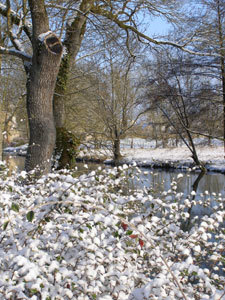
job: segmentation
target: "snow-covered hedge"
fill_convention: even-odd
[[[74,299],[80,300],[91,299],[107,300],[112,299],[128,300],[161,299],[224,299],[225,272],[225,245],[224,212],[222,199],[218,199],[217,205],[212,208],[210,214],[203,216],[201,220],[197,217],[192,219],[189,232],[184,227],[189,219],[188,209],[195,204],[188,198],[182,201],[182,194],[176,194],[175,182],[165,199],[154,198],[149,190],[129,189],[129,182],[134,175],[126,165],[117,169],[93,171],[78,178],[66,170],[43,177],[36,182],[29,181],[25,172],[10,177],[2,176],[0,180],[0,227],[0,299],[41,299],[45,300]],[[136,169],[135,173],[137,177],[140,171]]]

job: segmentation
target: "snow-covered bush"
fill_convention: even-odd
[[[182,194],[176,194],[175,181],[170,192],[162,199],[153,197],[148,189],[129,189],[129,183],[134,174],[126,165],[118,169],[98,170],[77,178],[69,171],[63,171],[50,174],[33,183],[27,181],[27,175],[24,171],[18,175],[0,179],[0,227],[0,299],[41,299],[45,300],[74,299],[99,299],[103,300],[116,299],[126,300],[163,299],[224,299],[225,272],[225,245],[224,212],[222,200],[211,208],[211,212],[200,219],[196,217],[191,220],[191,228],[188,232],[183,226],[189,219],[189,208],[195,204],[189,199],[181,200]],[[136,169],[134,173],[138,176],[140,171]]]

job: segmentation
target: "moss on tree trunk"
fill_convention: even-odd
[[[57,168],[60,169],[65,167],[69,168],[73,168],[75,165],[77,155],[79,151],[80,140],[72,133],[68,131],[63,127],[61,128],[57,128],[56,131],[56,141],[55,154],[55,158],[57,161]]]

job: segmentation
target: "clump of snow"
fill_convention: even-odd
[[[218,199],[216,206],[212,207],[209,213],[199,218],[190,219],[190,214],[186,211],[191,208],[188,198],[184,201],[176,200],[175,182],[166,194],[173,196],[167,200],[156,198],[146,189],[130,189],[128,183],[131,176],[139,175],[141,171],[136,167],[126,166],[116,169],[98,170],[76,178],[72,172],[64,170],[44,176],[35,183],[28,180],[26,172],[9,177],[0,177],[0,299],[104,299],[132,300],[161,299],[223,299],[224,294],[225,276],[224,254],[225,242],[224,220],[225,216],[223,204],[224,199]],[[184,226],[188,222],[190,226]]]
[[[44,41],[46,37],[52,33],[52,31],[47,31],[49,32],[45,32],[39,35],[38,38],[42,43]]]

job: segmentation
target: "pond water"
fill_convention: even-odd
[[[185,172],[182,172],[183,177],[180,176],[181,172],[180,170],[171,170],[151,169],[141,168],[142,171],[141,176],[138,176],[139,180],[134,180],[132,183],[134,187],[145,187],[153,190],[160,194],[164,191],[167,191],[171,189],[171,184],[174,180],[178,182],[176,192],[181,192],[185,195],[190,195],[193,190],[193,186],[197,179],[200,173],[194,172],[189,173]],[[221,194],[222,197],[225,196],[225,175],[218,173],[206,173],[201,179],[197,187],[197,191],[196,199],[202,194],[207,195]],[[2,158],[7,162],[10,170],[16,170],[20,171],[24,169],[24,162],[25,158],[22,156],[12,156],[6,155]],[[93,170],[97,169],[100,165],[95,163],[88,163],[88,170],[85,168],[83,163],[78,163],[78,172],[81,173],[87,172],[89,170]],[[103,165],[100,166],[104,168],[107,166]]]
[[[179,193],[181,192],[188,196],[194,189],[195,191],[194,185],[201,174],[198,172],[182,172],[179,170],[173,171],[175,170],[164,170],[158,169],[150,170],[142,169],[143,173],[141,177],[142,185],[151,188],[158,190],[160,192],[167,191],[171,189],[171,183],[175,181],[177,182],[177,187],[176,192]],[[218,173],[207,173],[201,178],[199,182],[196,190],[197,194],[203,194],[208,195],[221,194],[221,196],[225,196],[225,175]]]

